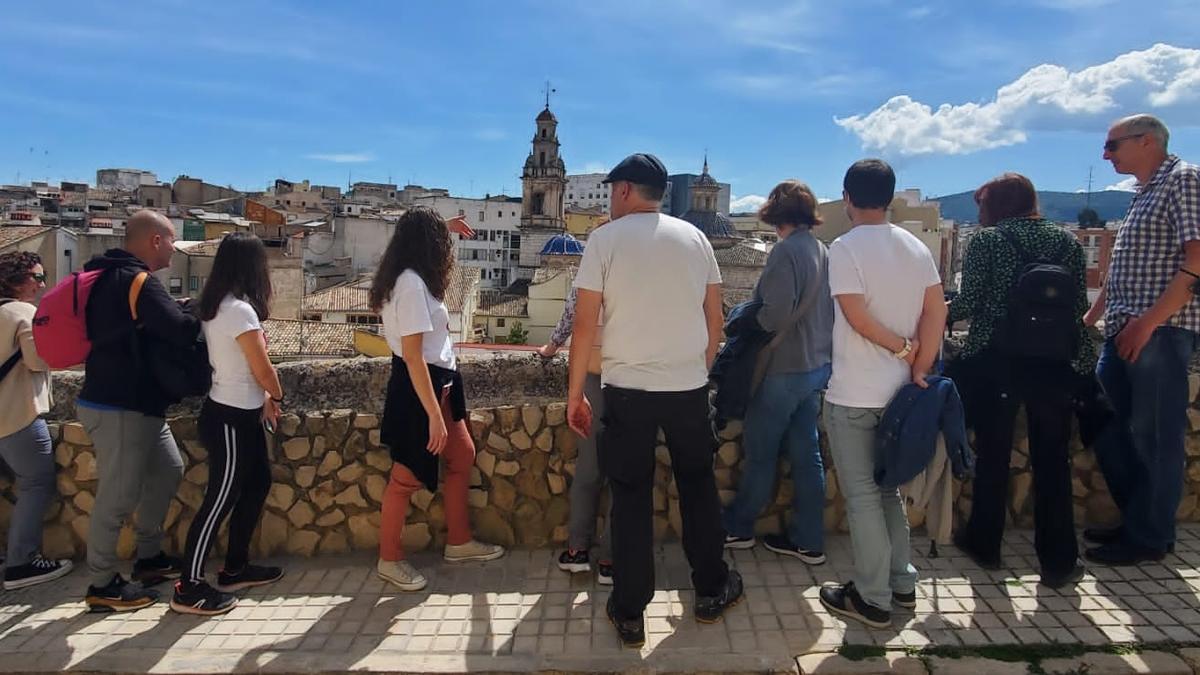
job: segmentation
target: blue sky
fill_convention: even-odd
[[[977,2],[676,0],[403,2],[148,1],[142,3],[64,0],[50,5],[23,3],[5,8],[0,55],[0,180],[93,180],[96,167],[125,166],[154,170],[165,181],[183,173],[245,189],[264,189],[275,177],[345,185],[350,178],[448,187],[454,194],[515,193],[547,78],[557,90],[552,99],[569,173],[604,170],[632,151],[654,151],[673,172],[696,172],[707,148],[712,170],[747,206],[784,177],[805,179],[821,197],[837,197],[845,166],[864,155],[893,160],[902,187],[918,187],[932,195],[968,190],[1005,169],[1025,172],[1043,189],[1078,190],[1093,166],[1097,190],[1121,180],[1099,156],[1108,121],[1139,110],[1160,113],[1172,128],[1172,151],[1200,163],[1200,1],[1176,0],[1135,3],[1106,0],[1016,0]]]

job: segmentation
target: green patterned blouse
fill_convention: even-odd
[[[1082,317],[1088,308],[1085,260],[1082,247],[1070,233],[1047,220],[1032,218],[1005,219],[993,227],[982,229],[971,239],[963,264],[960,293],[949,305],[949,321],[953,323],[970,319],[971,325],[961,355],[967,357],[978,355],[988,348],[999,321],[1003,320],[1006,312],[1009,292],[1023,263],[1007,239],[997,229],[1002,228],[1012,232],[1030,255],[1049,259],[1062,249],[1064,240],[1070,240],[1065,258],[1059,262],[1068,268],[1076,278],[1078,288],[1077,315],[1080,319],[1079,328],[1081,349],[1072,364],[1077,373],[1088,374],[1094,372],[1096,357],[1095,346],[1082,323]]]

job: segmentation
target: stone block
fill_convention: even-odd
[[[520,472],[521,466],[517,461],[505,460],[496,464],[495,470],[495,474],[501,476],[509,477],[517,475]]]
[[[116,553],[119,559],[124,560],[132,560],[136,552],[136,536],[131,526],[126,523],[119,532],[116,548]]]
[[[552,530],[551,537],[552,543],[559,545],[566,543],[569,536],[569,531],[566,525],[558,525]]]
[[[88,446],[92,445],[90,437],[81,424],[77,422],[69,422],[61,426],[63,441],[74,445],[83,446]]]
[[[470,470],[469,482],[469,486],[474,487],[479,487],[483,485],[483,475],[478,466],[472,466]]]
[[[318,511],[326,511],[334,502],[334,489],[332,480],[328,480],[320,484],[314,489],[310,491],[310,501],[316,506]]]
[[[908,675],[925,675],[927,671],[923,662],[918,658],[898,651],[887,653],[883,656],[852,660],[833,652],[804,654],[797,658],[798,671],[804,675],[883,675],[887,674]]]
[[[309,412],[304,415],[304,421],[305,427],[310,434],[318,434],[325,428],[325,418],[323,414],[319,412]]]
[[[366,453],[366,461],[369,466],[378,471],[387,473],[391,471],[393,463],[389,453],[384,450],[374,450]]]
[[[664,445],[658,445],[655,449],[655,454],[656,462],[667,466],[671,466],[671,458],[669,448]]]
[[[542,452],[549,452],[553,449],[554,441],[554,436],[550,427],[546,427],[539,432],[534,441],[534,445]]]
[[[323,436],[317,436],[312,439],[311,457],[316,458],[320,458],[324,457],[326,450],[326,438]]]
[[[553,448],[557,450],[562,455],[564,459],[574,459],[577,455],[577,449],[578,437],[568,426],[560,426],[555,429]]]
[[[1176,517],[1178,521],[1183,522],[1190,520],[1190,516],[1196,511],[1197,505],[1197,494],[1188,494],[1182,498],[1177,509]]]
[[[64,442],[59,442],[55,449],[55,463],[60,467],[65,467],[70,466],[74,458],[75,454],[74,446]]]
[[[352,431],[346,439],[342,447],[342,455],[348,460],[353,460],[365,451],[366,445],[362,432],[356,431]]]
[[[740,447],[737,443],[731,442],[724,442],[719,448],[717,453],[720,460],[721,465],[725,467],[734,467],[737,463],[741,455]]]
[[[367,495],[373,501],[379,504],[382,504],[388,481],[389,480],[382,476],[374,474],[367,476],[365,483]]]
[[[300,419],[297,415],[289,413],[280,416],[278,422],[278,431],[285,436],[290,437],[294,436],[299,429]]]
[[[378,416],[374,414],[364,413],[359,413],[354,419],[353,428],[361,430],[366,430],[376,428],[379,426],[380,421]]]
[[[520,410],[514,406],[500,406],[495,409],[495,413],[501,432],[508,434],[515,430],[520,420]]]
[[[1011,498],[1010,502],[1013,512],[1019,514],[1025,512],[1032,485],[1032,475],[1027,472],[1017,474],[1011,478]]]
[[[493,431],[489,435],[487,439],[487,447],[501,453],[506,453],[510,451],[512,446],[508,439],[507,439],[498,433]]]
[[[292,533],[288,540],[286,547],[287,552],[291,555],[306,557],[311,557],[316,553],[317,547],[320,541],[320,535],[315,532],[307,530],[300,530]]]
[[[493,453],[485,451],[477,454],[476,459],[476,465],[484,475],[490,477],[494,475],[497,461],[496,457]]]
[[[201,487],[185,481],[180,484],[178,489],[177,496],[181,502],[189,507],[193,512],[199,509],[204,497],[204,492]]]
[[[317,467],[308,465],[297,468],[294,475],[295,482],[301,487],[306,488],[313,486],[316,475]]]
[[[337,478],[344,483],[356,483],[365,473],[367,469],[360,463],[357,462],[346,465],[337,472]]]
[[[67,497],[75,495],[79,490],[72,479],[66,473],[58,473],[56,476],[57,487],[59,494]]]
[[[70,521],[70,527],[75,536],[78,540],[86,542],[88,538],[88,534],[90,525],[90,517],[87,515],[78,515]]]
[[[42,550],[45,556],[52,559],[74,558],[76,553],[75,542],[69,527],[59,524],[52,524],[43,529]]]
[[[207,486],[209,475],[209,467],[207,463],[202,463],[191,467],[187,471],[184,476],[184,480],[195,485],[202,486]]]
[[[531,437],[523,430],[519,429],[512,433],[509,439],[512,446],[517,449],[522,451],[526,451],[532,448],[533,443]]]
[[[718,437],[722,440],[730,441],[738,439],[742,435],[743,429],[743,422],[740,420],[729,420],[724,428],[718,433]]]
[[[92,494],[88,492],[78,492],[75,496],[72,502],[77,509],[83,513],[90,514],[94,505],[95,500]]]
[[[310,451],[310,440],[306,437],[300,437],[298,438],[293,438],[283,443],[282,447],[285,457],[292,461],[297,461],[307,456]]]
[[[513,519],[513,528],[516,534],[517,541],[520,545],[532,548],[538,548],[546,545],[549,539],[548,534],[543,525],[544,514],[541,508],[536,502],[526,500],[520,503],[514,512]]]
[[[1189,390],[1189,400],[1193,402],[1197,402],[1197,399],[1200,394],[1200,374],[1193,373],[1188,376]]]
[[[566,489],[566,480],[562,475],[556,474],[549,474],[547,477],[547,481],[550,492],[553,495],[563,494]]]
[[[303,528],[313,523],[315,519],[315,514],[312,507],[306,501],[298,501],[288,510],[287,515],[288,519],[294,527],[298,529]],[[316,541],[312,544],[315,548]]]
[[[316,519],[315,523],[318,527],[325,528],[333,527],[347,520],[345,514],[339,507],[330,512],[322,515]]]
[[[342,466],[343,461],[341,455],[335,451],[331,450],[326,452],[317,470],[317,475],[321,477],[326,477]]]
[[[362,494],[361,488],[357,485],[351,485],[335,496],[334,501],[340,505],[352,505],[366,508],[368,505]]]
[[[410,523],[405,525],[402,534],[402,546],[408,552],[412,552],[425,550],[430,544],[432,540],[428,524],[424,523]]]
[[[172,499],[168,507],[167,513],[164,522],[164,530],[170,530],[172,526],[176,523],[183,510],[182,504],[176,499]]]
[[[498,478],[492,480],[490,488],[490,499],[492,506],[501,511],[509,514],[515,507],[517,496],[517,492],[515,486],[506,479]]]
[[[411,500],[413,506],[421,511],[428,511],[435,497],[434,493],[426,489],[423,488],[413,494]]]
[[[185,453],[195,462],[203,462],[207,460],[208,454],[206,447],[197,440],[190,440],[188,441],[178,441]]]
[[[322,554],[339,554],[349,552],[349,545],[344,534],[338,531],[330,531],[325,534],[320,543],[319,550]]]
[[[364,513],[350,517],[348,525],[351,535],[351,541],[353,548],[357,550],[379,548],[379,528],[377,522],[372,522],[372,517],[379,518],[378,513]]]
[[[380,429],[373,429],[369,431],[367,436],[369,445],[372,447],[379,447],[382,445],[381,438],[381,433]]]
[[[257,533],[255,550],[259,556],[268,557],[283,551],[288,538],[288,522],[285,518],[268,511],[263,511]]]
[[[481,489],[471,488],[468,493],[468,503],[471,508],[485,508],[488,504],[488,495],[487,491]]]
[[[482,439],[494,422],[494,415],[489,411],[471,411],[469,415],[469,425],[473,437],[477,439]]]
[[[74,479],[76,483],[93,481],[97,479],[97,468],[94,454],[89,451],[82,451],[75,457],[75,470]]]
[[[274,508],[285,513],[290,508],[295,501],[296,497],[296,492],[294,488],[289,485],[278,483],[273,483],[270,489],[266,503],[270,507]]]
[[[1153,673],[1157,675],[1188,675],[1193,672],[1192,668],[1179,656],[1159,651],[1144,651],[1130,654],[1088,653],[1076,658],[1055,658],[1042,660],[1040,664],[1042,671],[1048,675],[1066,675],[1076,673],[1086,673],[1090,675],[1120,675],[1136,673]]]
[[[518,494],[525,496],[538,501],[544,501],[550,498],[549,488],[543,474],[530,471],[524,471],[516,476],[515,483]]]
[[[545,413],[545,422],[547,426],[554,427],[565,425],[566,419],[567,405],[563,402],[555,402],[547,405]]]
[[[524,405],[521,409],[521,415],[525,433],[532,437],[538,431],[541,426],[544,415],[541,407],[537,405]]]

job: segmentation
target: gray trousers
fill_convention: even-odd
[[[600,470],[597,451],[597,437],[602,425],[602,418],[604,414],[604,400],[600,375],[588,374],[584,387],[584,393],[592,407],[593,417],[591,432],[587,438],[578,441],[575,475],[570,488],[570,514],[568,528],[568,547],[574,550],[588,550],[594,543],[600,560],[611,560],[611,538],[605,533],[597,538],[595,534],[600,494],[605,482]],[[611,529],[611,516],[605,521]]]
[[[135,529],[138,559],[153,557],[162,550],[163,524],[170,503],[183,476],[184,464],[172,434],[164,419],[129,411],[107,411],[78,406],[78,417],[91,438],[95,448],[98,482],[90,524],[87,546],[87,563],[92,585],[105,586],[113,579],[118,558],[116,549],[120,530],[128,518],[136,513]]]
[[[11,567],[28,564],[41,549],[43,530],[43,519],[51,500],[57,495],[55,459],[52,450],[52,443],[45,420],[38,418],[25,428],[0,439],[0,455],[14,473],[17,481],[17,502],[13,510],[9,527],[7,549],[7,564]]]

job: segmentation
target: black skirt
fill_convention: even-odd
[[[393,355],[392,363],[381,426],[381,442],[388,447],[393,461],[403,464],[431,491],[436,491],[438,484],[439,459],[427,450],[429,439],[428,425],[429,419],[416,392],[405,363],[399,356]],[[450,385],[449,402],[453,419],[458,422],[466,417],[466,404],[462,376],[458,371],[427,364],[435,394],[440,395],[446,386]]]

